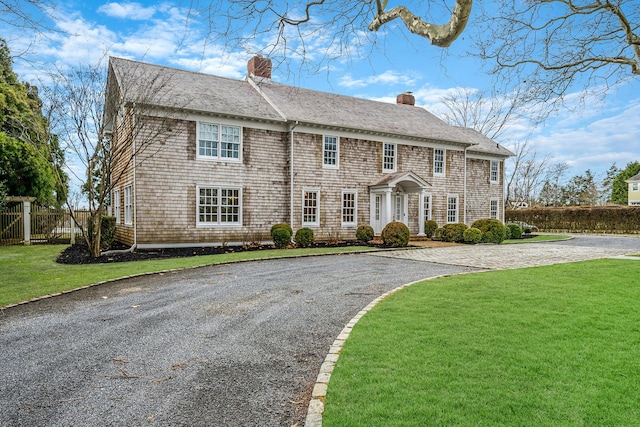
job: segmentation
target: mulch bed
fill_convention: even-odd
[[[76,244],[70,246],[59,255],[56,261],[63,264],[88,264],[122,262],[137,261],[172,258],[197,256],[202,255],[210,255],[248,251],[253,251],[269,249],[274,249],[273,245],[253,246],[229,246],[177,248],[171,248],[147,250],[137,250],[130,252],[119,253],[101,256],[96,258],[92,258],[86,244]],[[337,247],[362,246],[363,242],[353,241],[344,241],[336,243],[324,243],[322,242],[314,243],[309,247]],[[116,244],[109,249],[114,250],[124,250],[129,247]],[[379,247],[381,245],[373,244],[369,246]]]

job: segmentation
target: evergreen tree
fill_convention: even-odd
[[[625,168],[619,172],[613,180],[611,194],[611,201],[617,204],[624,205],[628,205],[628,185],[625,181],[637,174],[640,173],[640,162],[636,161],[627,164]]]
[[[42,103],[36,87],[19,81],[13,70],[13,63],[6,41],[0,38],[0,160],[2,168],[0,172],[0,180],[6,187],[6,191],[11,195],[36,197],[39,203],[60,205],[66,196],[66,188],[67,178],[61,168],[63,157],[55,136],[50,134],[47,120],[42,114]]]

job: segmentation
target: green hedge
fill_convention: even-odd
[[[640,207],[618,206],[597,206],[593,207],[538,207],[505,211],[506,222],[516,222],[521,221],[527,224],[536,226],[540,231],[553,232],[585,232],[608,233],[635,234],[640,233]]]

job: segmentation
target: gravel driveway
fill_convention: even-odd
[[[7,426],[282,426],[302,425],[313,384],[329,347],[346,323],[363,307],[379,295],[400,285],[423,278],[475,270],[471,268],[359,254],[252,262],[195,269],[124,280],[4,310],[0,314],[0,425]]]

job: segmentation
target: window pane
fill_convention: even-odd
[[[318,222],[317,221],[318,192],[314,191],[310,191],[308,192],[304,192],[303,220],[303,223],[310,223],[314,224]]]
[[[453,196],[452,197],[448,197],[447,202],[447,222],[450,223],[456,223],[457,221],[457,204],[458,200],[457,197]]]
[[[218,151],[218,126],[214,124],[200,123],[199,148],[199,156],[207,156],[218,157],[217,149]]]
[[[225,158],[229,158],[238,159],[239,157],[240,127],[225,126],[221,126],[221,157]]]
[[[323,164],[327,166],[337,166],[337,162],[338,144],[337,137],[327,136],[324,137],[323,160]]]
[[[356,223],[356,193],[353,192],[343,193],[342,210],[342,223]]]
[[[434,152],[434,174],[443,174],[444,172],[444,150],[442,149],[435,149]]]
[[[383,146],[383,170],[395,170],[395,151],[396,147],[395,144],[386,144],[386,142]]]

